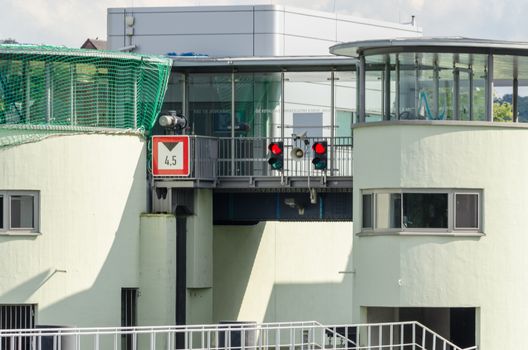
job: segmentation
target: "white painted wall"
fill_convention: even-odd
[[[281,56],[304,55],[329,55],[328,47],[338,42],[396,37],[412,37],[421,36],[421,28],[394,23],[360,18],[332,13],[293,8],[274,5],[262,5],[252,6],[233,6],[148,7],[142,8],[109,8],[107,14],[107,32],[108,46],[112,51],[128,45],[137,45],[136,52],[160,54],[190,52],[202,53],[211,56]],[[134,23],[128,30],[133,32],[131,36],[125,35],[127,26],[124,21],[126,16],[134,16]]]
[[[528,243],[526,208],[528,204],[528,186],[525,175],[528,171],[528,129],[509,127],[499,123],[482,126],[439,123],[435,125],[384,125],[359,127],[354,130],[354,209],[354,222],[361,222],[360,200],[361,190],[371,188],[471,188],[483,190],[483,226],[485,235],[481,237],[459,237],[432,235],[400,236],[394,234],[382,236],[354,236],[353,258],[356,271],[353,305],[355,321],[359,321],[361,306],[412,307],[476,307],[480,326],[480,349],[511,349],[523,346],[528,304],[528,281],[525,277],[528,266],[528,260],[525,247]],[[353,227],[356,234],[360,232],[360,225]]]
[[[352,274],[343,272],[351,272],[352,222],[267,222],[252,226],[214,226],[214,310],[213,315],[214,321],[231,320],[266,322],[305,320],[315,320],[325,323],[351,322],[352,314]]]
[[[40,190],[40,220],[41,234],[36,236],[0,236],[0,304],[38,303],[38,323],[45,324],[88,326],[120,325],[120,295],[122,287],[138,287],[139,215],[146,207],[145,167],[146,161],[144,140],[136,135],[87,135],[53,136],[38,142],[0,148],[0,190]],[[9,131],[1,130],[0,138]]]

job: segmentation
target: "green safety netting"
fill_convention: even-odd
[[[29,45],[12,45],[2,44],[0,48],[0,129],[13,127],[31,129],[33,134],[37,128],[40,134],[44,131],[55,133],[78,131],[87,131],[100,132],[104,130],[112,131],[135,130],[151,130],[161,107],[166,90],[172,62],[169,58],[117,52],[75,49],[60,47]]]

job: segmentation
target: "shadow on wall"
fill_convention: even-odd
[[[35,254],[31,262],[25,261],[23,257],[18,257],[19,270],[31,272],[37,270],[42,271],[0,295],[0,303],[38,303],[37,324],[79,326],[119,326],[121,322],[121,287],[138,287],[139,234],[140,214],[145,211],[146,198],[145,183],[145,160],[143,152],[139,157],[133,175],[125,172],[126,180],[117,176],[113,178],[107,169],[100,169],[100,174],[94,174],[105,180],[104,188],[108,197],[106,205],[103,198],[99,198],[100,205],[89,205],[90,212],[83,213],[80,219],[74,205],[61,213],[61,217],[70,218],[74,223],[78,219],[82,224],[68,226],[67,235],[61,232],[63,241],[53,236],[55,223],[49,225],[49,231],[30,241],[20,237],[10,237],[1,241],[0,245],[13,245],[18,247],[21,240],[26,240],[37,247],[28,246],[28,250],[18,249],[18,254],[22,255]],[[108,206],[116,205],[123,208],[119,221],[112,222],[113,214],[108,212]],[[87,191],[104,192],[100,189],[91,189],[87,186],[81,186],[82,190],[76,189],[74,195],[83,198],[90,195]],[[125,203],[119,199],[118,194],[112,192],[112,188],[118,188],[123,200],[126,190],[121,184],[123,180],[131,183]],[[116,157],[120,155],[110,152],[105,156]],[[42,220],[60,220],[57,216]]]
[[[214,321],[232,320],[266,322],[312,320],[327,323],[340,323],[352,321],[352,222],[289,222],[262,222],[253,226],[214,226],[214,309],[213,313]]]

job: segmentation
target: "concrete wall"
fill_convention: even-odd
[[[114,50],[130,45],[137,45],[136,52],[160,54],[190,52],[202,53],[211,56],[277,56],[300,55],[329,55],[328,47],[337,42],[393,37],[421,36],[421,29],[413,26],[353,17],[331,13],[271,5],[259,5],[257,6],[217,6],[114,8],[108,9],[107,20],[107,36],[109,49]],[[130,27],[124,22],[127,16],[134,17],[134,22]],[[127,29],[131,35],[127,37]]]
[[[354,209],[354,222],[361,222],[360,200],[361,190],[375,188],[459,188],[482,189],[483,236],[479,237],[417,234],[410,236],[399,235],[355,236],[353,253],[355,270],[354,309],[355,321],[360,321],[360,308],[367,306],[402,307],[479,307],[480,329],[480,349],[515,348],[524,345],[525,311],[528,307],[528,281],[525,276],[528,265],[525,250],[528,240],[525,229],[528,225],[525,209],[528,204],[528,185],[524,176],[528,171],[528,129],[509,127],[497,123],[484,126],[438,123],[434,125],[382,125],[361,127],[354,129]],[[361,229],[358,224],[353,231],[358,234]]]
[[[231,320],[266,322],[305,320],[315,320],[325,323],[351,322],[352,314],[352,271],[351,264],[352,236],[352,222],[267,222],[252,226],[214,226],[214,321]]]
[[[120,325],[120,305],[121,287],[138,287],[139,214],[145,210],[146,201],[145,174],[145,144],[143,139],[135,135],[74,135],[53,137],[40,141],[0,149],[0,190],[40,190],[40,235],[14,236],[0,235],[0,304],[38,303],[38,323],[83,326]]]

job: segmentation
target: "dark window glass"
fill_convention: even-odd
[[[455,194],[456,209],[456,217],[455,228],[478,228],[478,194]]]
[[[448,193],[403,193],[403,220],[405,228],[448,228]]]
[[[18,195],[14,195],[10,197],[11,201],[11,213],[10,228],[34,228],[34,196]]]
[[[121,327],[133,327],[137,326],[137,304],[138,288],[121,288]],[[133,350],[133,338],[132,334],[122,334],[121,338],[122,344],[122,350]]]
[[[366,194],[362,196],[362,227],[365,228],[372,228],[372,194]]]
[[[4,209],[3,196],[0,196],[0,229],[3,229],[4,227],[4,216],[3,218],[4,213]]]
[[[401,228],[401,194],[397,193],[393,193],[392,195],[391,193],[391,207],[392,205],[391,212],[391,228]]]

